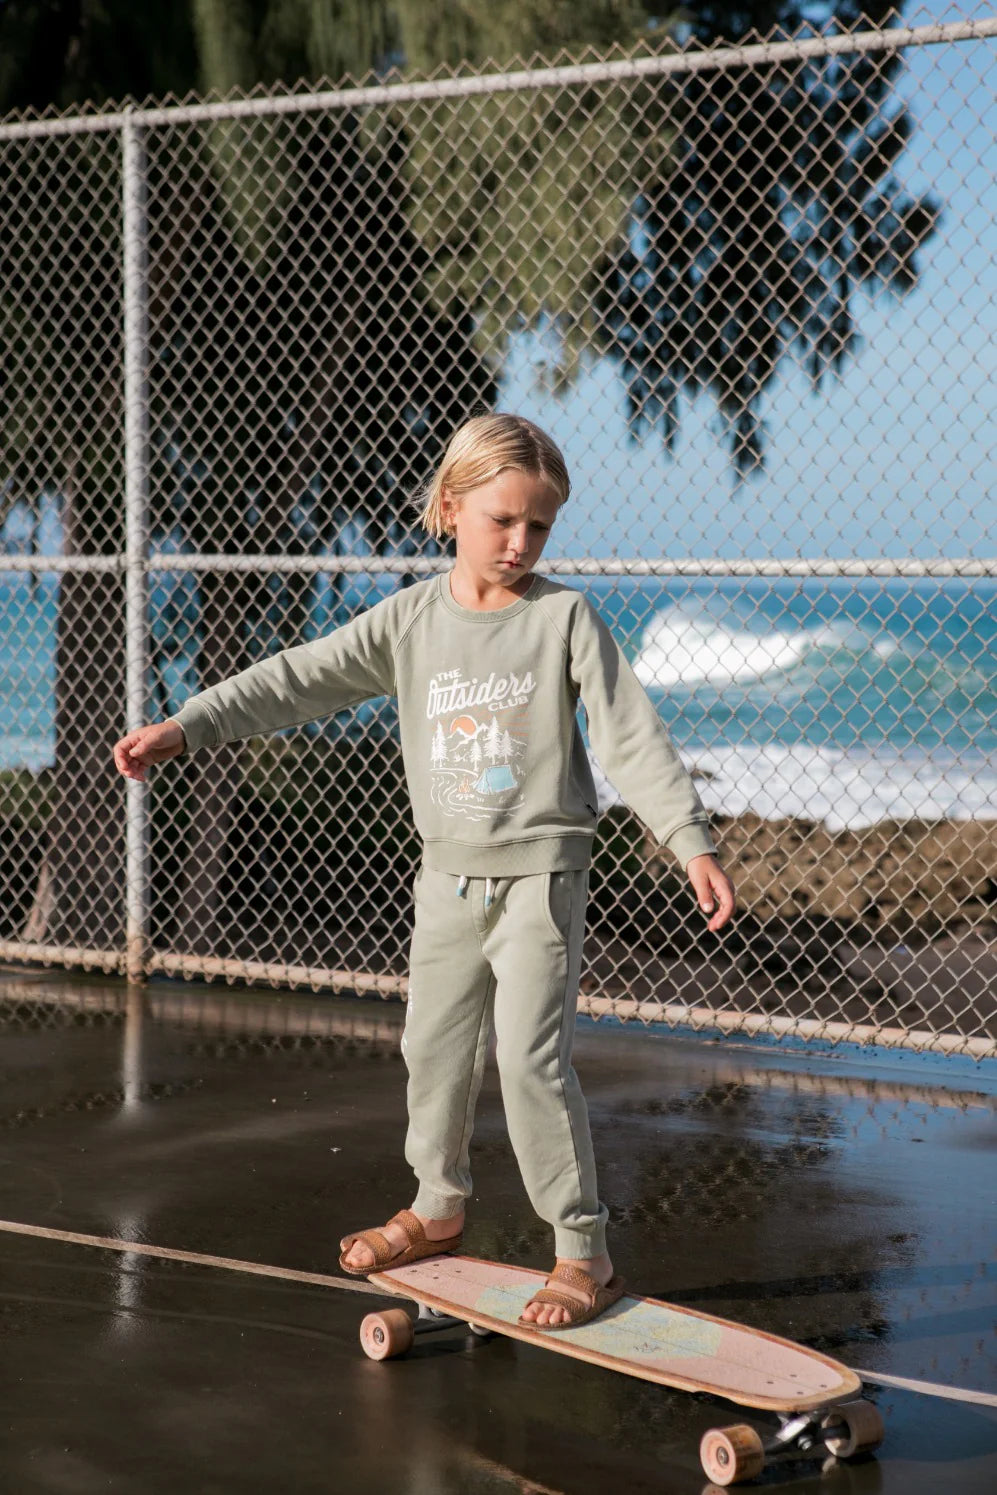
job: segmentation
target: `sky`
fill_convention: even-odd
[[[839,381],[814,396],[802,371],[788,363],[765,399],[768,451],[765,473],[736,488],[726,453],[717,438],[712,400],[684,404],[680,435],[671,458],[654,435],[635,445],[626,428],[623,383],[607,360],[593,360],[566,397],[551,394],[537,374],[546,357],[541,339],[517,340],[502,383],[501,407],[520,410],[551,431],[564,448],[575,487],[559,526],[560,554],[732,558],[741,556],[916,557],[997,556],[997,39],[908,49],[897,89],[912,110],[915,130],[896,173],[915,195],[930,189],[943,205],[942,222],[920,258],[921,283],[905,298],[859,296],[854,304],[864,344]],[[965,18],[971,12],[933,6],[907,11],[908,24]]]

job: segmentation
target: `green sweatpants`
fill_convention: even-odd
[[[531,1203],[539,1216],[553,1226],[557,1256],[584,1259],[604,1253],[607,1210],[599,1201],[587,1109],[571,1062],[588,885],[587,869],[491,879],[458,877],[422,866],[416,877],[408,1004],[402,1049],[408,1072],[408,1130],[405,1155],[420,1184],[412,1208],[427,1218],[448,1219],[462,1211],[472,1188],[468,1159],[474,1114],[492,1028],[509,1135]]]

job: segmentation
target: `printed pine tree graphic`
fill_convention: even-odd
[[[501,734],[500,743],[501,754],[505,762],[511,762],[515,754],[515,743],[507,729]]]
[[[433,738],[431,753],[433,766],[439,766],[445,765],[447,758],[447,749],[446,738],[440,721],[438,721],[436,731]]]
[[[496,717],[494,714],[485,735],[485,753],[489,760],[494,764],[499,758],[506,757],[503,747],[503,735]]]
[[[480,771],[483,757],[482,749],[479,741],[475,739],[472,744],[470,757],[472,766],[475,772]]]

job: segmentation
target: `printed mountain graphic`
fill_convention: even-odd
[[[446,730],[438,718],[431,746],[431,765],[436,770],[461,770],[464,764],[477,783],[469,779],[463,781],[460,792],[465,795],[475,787],[479,793],[494,794],[518,787],[519,780],[512,766],[516,758],[524,755],[525,743],[502,728],[496,716],[492,715],[490,723],[477,722],[469,713],[455,718]]]

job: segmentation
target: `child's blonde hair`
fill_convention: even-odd
[[[449,497],[459,497],[511,468],[531,474],[547,482],[557,495],[560,507],[570,494],[570,481],[563,456],[554,441],[542,429],[523,417],[507,413],[477,415],[464,422],[451,437],[438,469],[420,494],[422,505],[419,518],[424,528],[439,541],[450,532],[443,515],[442,502],[444,490]]]

